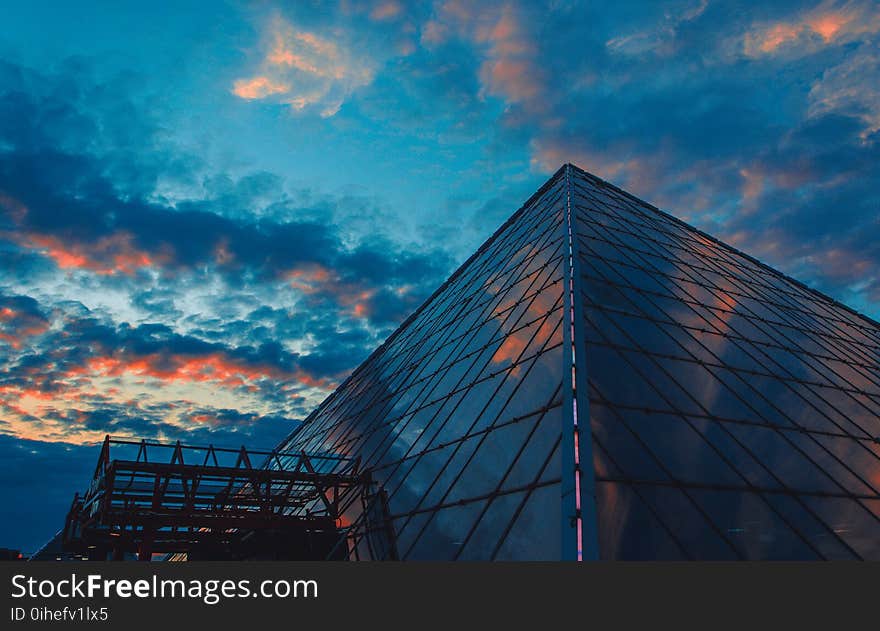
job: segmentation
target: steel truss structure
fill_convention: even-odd
[[[75,497],[62,534],[64,550],[93,558],[120,558],[133,553],[141,560],[150,560],[155,554],[184,553],[191,559],[266,558],[325,559],[344,534],[340,520],[342,506],[362,499],[370,487],[369,476],[359,471],[358,460],[303,452],[240,450],[152,442],[119,440],[106,436],[89,490]]]

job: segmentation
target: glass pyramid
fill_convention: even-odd
[[[572,165],[565,165],[314,411],[280,448],[357,457],[371,476],[373,493],[346,502],[344,556],[360,559],[520,560],[640,559],[880,559],[880,325]]]

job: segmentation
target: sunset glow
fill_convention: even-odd
[[[55,514],[66,509],[81,472],[94,467],[94,444],[106,435],[270,448],[291,432],[565,162],[577,164],[876,318],[880,312],[880,236],[876,200],[880,131],[880,11],[868,0],[830,0],[735,5],[718,0],[636,4],[369,0],[322,4],[258,2],[149,6],[155,28],[136,29],[147,11],[125,3],[19,3],[4,10],[0,55],[0,459],[7,505],[21,506],[17,527],[0,530],[0,544],[31,548],[58,526],[28,498],[45,496]],[[562,343],[560,286],[551,285],[525,306],[512,294],[493,305],[494,345],[486,355],[493,371],[506,370],[533,347]],[[67,466],[22,479],[33,463],[60,453]],[[507,254],[515,265],[537,254],[527,247]],[[715,306],[720,317],[738,298],[732,292]],[[508,374],[519,380],[527,368],[517,365]]]

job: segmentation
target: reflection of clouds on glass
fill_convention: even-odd
[[[597,475],[602,556],[612,558],[874,558],[880,556],[877,546],[880,454],[872,438],[880,427],[880,373],[877,369],[880,327],[850,310],[606,186],[597,194],[594,181],[585,175],[578,181],[579,234],[586,291],[587,356],[598,369],[590,371],[592,425],[596,444],[594,469]],[[691,512],[686,529],[676,511]],[[826,508],[835,502],[841,511],[832,518]]]
[[[291,441],[292,448],[318,449],[359,457],[388,494],[399,554],[404,558],[552,558],[559,555],[558,533],[535,535],[544,525],[542,514],[555,503],[557,515],[561,511],[558,482],[562,367],[562,292],[560,188],[558,183],[536,198],[469,261],[315,412]],[[308,283],[307,274],[299,274],[294,281]],[[352,513],[353,523],[363,517]]]

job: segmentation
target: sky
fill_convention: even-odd
[[[868,315],[880,318],[880,8],[872,0],[741,2],[717,0],[582,2],[361,1],[321,2],[0,2],[0,355],[0,546],[34,551],[60,528],[74,492],[86,487],[104,435],[236,446],[272,447],[302,419],[565,161],[577,164]]]

